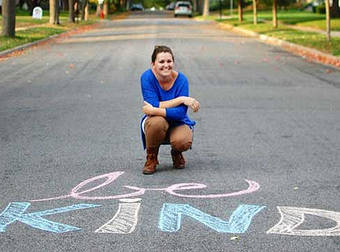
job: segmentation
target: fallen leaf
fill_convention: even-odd
[[[296,186],[297,187],[292,188],[295,190],[298,190],[300,188]]]
[[[239,240],[241,238],[238,236],[234,236],[229,239],[231,240]]]

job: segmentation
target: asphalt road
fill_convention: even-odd
[[[185,18],[163,18],[159,15],[145,16],[138,14],[123,20],[104,22],[101,28],[72,36],[30,50],[25,54],[0,63],[0,210],[0,251],[339,251],[340,245],[340,72],[332,68],[310,62],[274,47],[218,29],[213,23],[196,21]],[[145,157],[140,140],[139,129],[142,102],[139,78],[142,72],[149,68],[153,46],[161,44],[169,45],[175,53],[176,68],[189,78],[190,94],[201,102],[201,111],[189,115],[197,122],[192,150],[186,152],[187,166],[184,170],[173,170],[169,146],[161,146],[158,172],[151,176],[141,175]]]

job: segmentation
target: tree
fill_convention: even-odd
[[[62,7],[64,11],[70,10],[69,9],[69,5],[68,0],[62,0]]]
[[[109,9],[109,0],[105,0],[103,4],[103,9],[104,17],[107,18],[108,17]],[[124,5],[125,4],[121,5],[124,6]]]
[[[87,21],[88,19],[88,0],[83,0],[82,9],[81,16],[81,20],[84,21],[84,20]]]
[[[330,11],[331,18],[332,17],[340,17],[339,1],[340,0],[333,0],[332,5]]]
[[[204,0],[203,15],[204,16],[208,16],[209,14],[209,0]]]
[[[257,0],[253,0],[253,22],[256,26],[257,22]]]
[[[69,5],[69,22],[70,22],[74,23],[75,21],[74,5],[74,0],[70,0],[68,1]]]
[[[49,8],[50,14],[49,23],[52,24],[60,24],[59,19],[59,1],[57,0],[49,0]]]
[[[330,24],[330,7],[329,0],[325,0],[326,16],[326,32],[327,40],[330,41],[330,29],[331,31]]]
[[[272,14],[273,16],[273,27],[276,28],[278,27],[277,12],[277,0],[273,0]]]
[[[197,1],[199,0],[193,0],[193,11],[195,11],[196,13],[197,9],[197,4],[198,6]]]
[[[242,0],[238,0],[238,16],[239,22],[242,22],[243,20],[243,11],[242,4]]]
[[[4,36],[15,37],[15,20],[16,14],[15,12],[16,2],[12,0],[3,0],[2,3],[2,35]]]

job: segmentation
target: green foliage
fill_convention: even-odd
[[[295,1],[297,0],[277,0],[277,3],[278,7],[284,7],[286,8],[291,5],[297,2]],[[273,4],[273,0],[260,0],[260,2],[269,8],[270,6],[271,8]]]
[[[326,9],[325,4],[321,4],[321,5],[315,7],[315,12],[319,14],[325,14],[326,13]]]
[[[258,33],[277,38],[297,44],[316,49],[336,56],[340,56],[340,37],[332,37],[331,42],[328,42],[326,36],[320,33],[301,31],[290,28],[283,24],[279,24],[279,28],[273,28],[271,21],[272,15],[270,11],[259,11],[258,16],[259,20],[263,20],[265,22],[259,22],[256,26],[252,22],[252,12],[245,12],[244,18],[244,22],[239,22],[236,17],[223,21],[229,24],[245,29],[257,32]],[[305,26],[321,29],[325,29],[325,17],[324,15],[305,12],[297,11],[279,11],[278,14],[279,20],[285,23],[295,24],[300,26],[304,25]],[[331,25],[332,30],[336,30],[340,31],[340,19],[333,19]]]

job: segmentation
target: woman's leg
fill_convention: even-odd
[[[147,159],[143,171],[144,174],[151,174],[155,172],[158,161],[157,159],[159,147],[166,137],[167,132],[169,127],[169,125],[165,118],[160,116],[151,116],[146,119],[144,127],[146,141]]]
[[[174,127],[170,132],[170,143],[172,148],[171,152],[173,163],[173,167],[177,169],[180,169],[185,168],[185,160],[182,154],[182,153],[190,148],[192,144],[192,130],[186,125],[179,125],[181,126]]]

